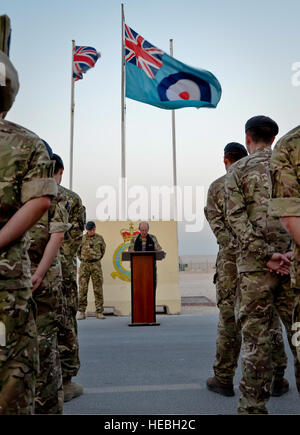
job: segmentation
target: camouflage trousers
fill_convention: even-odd
[[[35,304],[32,299],[32,292],[31,288],[22,288],[24,289],[4,290],[0,290],[0,321],[3,328],[2,343],[0,347],[0,414],[14,415],[17,414],[34,414],[35,385],[39,363],[38,356],[38,346],[37,333],[35,319]]]
[[[216,378],[223,383],[232,383],[239,357],[241,344],[241,333],[240,328],[235,319],[235,302],[237,283],[237,277],[236,256],[229,253],[221,248],[217,258],[216,269],[216,273],[214,279],[216,286],[216,291],[217,305],[219,309],[219,317],[216,347],[216,357],[213,367]]]
[[[290,278],[277,275],[273,273],[263,272],[240,273],[239,278],[239,320],[241,324],[243,340],[241,355],[242,355],[242,378],[240,382],[240,390],[242,394],[240,398],[238,412],[240,414],[268,414],[266,404],[270,397],[270,391],[273,374],[272,363],[272,343],[275,308],[284,325],[291,350],[294,357],[296,384],[300,387],[300,365],[297,358],[296,349],[292,342],[293,333],[292,329],[293,317],[296,299],[294,291],[290,288]]]
[[[216,358],[213,366],[215,375],[218,380],[223,383],[232,383],[238,363],[241,347],[241,327],[237,317],[239,308],[238,287],[238,276],[236,264],[236,256],[231,254],[224,250],[220,250],[217,260],[215,280],[217,293],[217,305],[219,309],[219,317],[216,348]],[[285,351],[281,325],[279,317],[275,310],[271,330],[271,343],[272,363],[273,377],[279,379],[283,377],[287,364],[287,357]]]
[[[90,278],[92,279],[93,288],[95,300],[95,304],[97,313],[103,313],[103,282],[103,278],[102,269],[100,261],[92,263],[86,261],[82,261],[80,266],[79,277],[79,306],[78,308],[80,312],[85,312],[87,305],[88,286]]]
[[[76,264],[75,266],[75,270],[65,270],[63,267],[63,294],[65,298],[66,320],[64,325],[59,326],[58,341],[61,364],[63,379],[76,376],[79,370],[80,366],[79,353],[78,332],[76,316],[78,308],[78,292],[76,274],[77,276]]]
[[[37,306],[37,324],[39,347],[40,369],[37,378],[36,386],[35,409],[35,414],[63,414],[63,387],[61,366],[58,345],[58,334],[59,326],[65,322],[65,311],[62,290],[61,275],[57,274],[58,271],[54,268],[49,270],[39,288],[34,292],[33,296]]]

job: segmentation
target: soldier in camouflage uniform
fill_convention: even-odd
[[[297,126],[280,139],[273,150],[271,162],[272,196],[269,206],[269,214],[272,216],[280,217],[281,222],[293,238],[291,276],[291,286],[294,290],[296,297],[296,301],[293,322],[300,322],[300,306],[299,302],[300,286],[300,204],[300,126]],[[297,341],[297,347],[298,359],[300,362],[300,347]],[[297,386],[300,394],[300,385],[298,382]]]
[[[238,310],[237,291],[238,279],[236,262],[237,250],[237,241],[227,221],[225,207],[224,185],[226,174],[212,183],[208,191],[207,202],[205,209],[205,215],[217,239],[219,249],[214,280],[217,292],[217,303],[219,310],[219,317],[216,358],[214,365],[215,377],[207,379],[207,387],[212,391],[228,396],[234,396],[233,380],[239,357],[241,344],[241,337],[240,324],[235,320]],[[287,357],[285,352],[280,321],[276,311],[272,328],[272,352],[273,374],[276,378],[284,372],[287,366]],[[234,163],[247,155],[247,151],[243,145],[234,142],[228,144],[224,150],[224,163],[227,170]],[[279,396],[283,393],[277,389],[272,391],[273,395]]]
[[[207,202],[204,212],[210,226],[216,237],[219,248],[216,265],[216,273],[214,279],[216,285],[217,299],[217,305],[219,309],[219,318],[217,342],[216,357],[214,365],[214,369],[215,377],[207,379],[207,385],[208,389],[226,396],[234,396],[233,384],[233,380],[239,357],[241,342],[241,332],[235,320],[234,304],[235,300],[237,283],[236,253],[237,247],[237,242],[226,219],[224,199],[224,191],[225,175],[211,183],[209,188],[207,198]],[[224,150],[224,163],[227,170],[233,163],[248,155],[245,147],[240,144],[232,142],[227,145]]]
[[[101,264],[101,260],[105,254],[106,246],[105,242],[102,236],[95,233],[96,228],[95,223],[90,221],[86,224],[87,234],[84,235],[82,242],[78,250],[78,257],[81,262],[79,274],[79,313],[78,320],[81,320],[85,318],[85,314],[87,303],[88,286],[90,278],[92,279],[96,309],[96,314],[98,319],[105,319],[103,312],[104,308],[103,293],[103,276]]]
[[[17,73],[7,56],[0,51],[0,63],[5,65],[6,77],[0,77],[6,81],[6,86],[0,86],[0,146],[0,327],[2,331],[0,335],[0,414],[34,414],[35,381],[38,369],[38,345],[35,318],[35,305],[32,298],[32,283],[28,253],[28,238],[26,233],[40,218],[50,206],[50,198],[57,194],[57,188],[52,176],[53,167],[44,144],[35,134],[20,126],[3,119],[13,103],[19,87]]]
[[[62,287],[65,300],[65,309],[66,319],[65,324],[61,325],[58,336],[58,341],[63,380],[64,400],[66,402],[82,394],[84,390],[82,386],[72,381],[72,377],[76,377],[80,367],[77,320],[76,317],[78,306],[77,271],[77,252],[82,240],[85,223],[85,209],[78,194],[60,185],[64,169],[64,165],[62,160],[57,154],[53,154],[52,160],[55,160],[55,171],[58,175],[58,189],[59,193],[65,200],[67,205],[69,216],[69,222],[72,226],[70,230],[66,233],[60,251],[60,256],[62,269],[63,287]]]
[[[289,267],[289,261],[285,254],[289,249],[290,237],[280,224],[279,219],[268,216],[268,207],[270,196],[270,184],[269,171],[271,156],[271,146],[278,132],[278,125],[268,117],[260,116],[250,119],[246,124],[246,143],[250,155],[236,163],[229,170],[225,181],[226,209],[228,222],[237,237],[239,245],[237,263],[239,278],[239,320],[241,324],[243,340],[242,351],[242,366],[243,376],[239,386],[242,393],[239,404],[238,413],[243,414],[267,414],[266,404],[270,396],[272,377],[272,337],[270,332],[273,321],[275,307],[285,327],[290,345],[294,358],[296,373],[296,381],[299,385],[299,364],[296,357],[296,353],[291,341],[292,335],[292,318],[295,296],[290,286]],[[282,375],[273,381],[276,387],[288,390],[288,383]]]
[[[58,345],[58,332],[60,327],[65,321],[64,304],[62,290],[62,274],[59,250],[64,238],[64,233],[69,230],[67,204],[65,198],[58,192],[57,198],[52,199],[49,209],[29,232],[30,242],[29,255],[31,262],[31,270],[33,277],[33,297],[37,305],[37,324],[39,347],[40,368],[36,385],[35,408],[35,414],[63,414],[63,390],[62,375]],[[58,176],[54,168],[54,178],[56,182]]]

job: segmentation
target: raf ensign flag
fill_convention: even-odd
[[[126,97],[138,101],[165,109],[176,109],[186,107],[204,107],[215,108],[220,101],[222,90],[220,84],[214,75],[208,71],[191,67],[179,61],[157,48],[147,41],[139,34],[125,24],[125,54],[126,76]]]

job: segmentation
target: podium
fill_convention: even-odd
[[[128,326],[157,326],[161,324],[156,321],[156,261],[162,260],[165,256],[164,251],[133,251],[131,252],[124,252],[122,255],[122,261],[130,261],[131,265],[131,322]]]

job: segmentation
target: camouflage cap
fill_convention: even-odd
[[[4,112],[8,112],[12,106],[19,89],[19,83],[18,74],[12,63],[8,57],[4,52],[0,51],[0,113]]]
[[[275,136],[279,133],[279,128],[276,122],[267,116],[259,115],[260,116],[255,116],[251,118],[246,122],[245,127],[245,132],[252,128],[258,129],[256,128],[262,128],[267,127],[271,129],[273,135]]]

